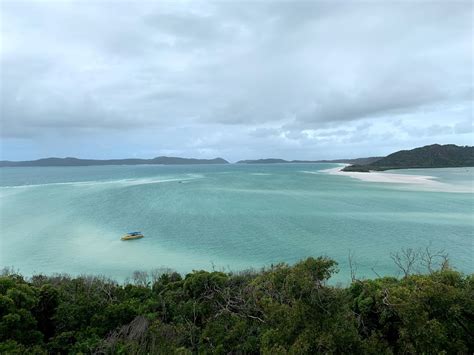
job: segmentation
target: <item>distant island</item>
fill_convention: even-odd
[[[385,157],[369,163],[363,164],[356,164],[345,167],[342,171],[357,172],[382,171],[392,169],[427,168],[467,167],[474,167],[474,147],[470,146],[459,146],[452,144],[444,145],[435,144],[409,150],[404,150],[393,153]]]
[[[360,172],[379,171],[392,169],[425,168],[457,167],[474,166],[474,147],[468,146],[459,146],[452,144],[444,145],[435,144],[413,149],[399,151],[384,157],[373,157],[327,160],[287,160],[276,158],[270,158],[250,160],[240,160],[235,164],[283,164],[306,163],[341,163],[352,164],[341,170],[346,171]],[[106,160],[90,159],[81,159],[72,157],[60,158],[54,157],[28,161],[0,161],[0,167],[37,167],[60,166],[89,166],[112,165],[187,165],[210,164],[231,164],[224,158],[202,159],[160,156],[150,159],[131,158],[127,159],[110,159]]]
[[[368,157],[366,158],[339,159],[333,160],[290,160],[292,161],[281,159],[273,158],[250,160],[241,160],[236,163],[239,164],[277,164],[300,163],[336,163],[359,164],[370,164],[384,157]]]
[[[160,156],[152,159],[112,159],[106,160],[84,159],[80,159],[71,157],[63,158],[47,158],[29,161],[0,161],[0,167],[36,167],[59,166],[88,166],[111,165],[173,165],[196,164],[228,164],[229,162],[222,158],[206,159],[185,158]]]
[[[55,157],[26,161],[8,161],[6,160],[0,161],[0,167],[40,167],[63,166],[91,166],[114,165],[169,165],[226,164],[230,163],[223,158],[203,159],[172,157],[161,156],[151,159],[130,158],[128,159],[110,159],[106,160],[90,159],[81,159],[72,157],[60,158]],[[304,160],[294,160],[274,159],[242,160],[237,162],[237,164],[262,164],[293,163],[336,163],[359,164],[369,164],[383,157],[370,157],[368,158],[328,160],[318,160],[314,161]]]

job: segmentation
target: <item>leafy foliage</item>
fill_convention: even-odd
[[[387,354],[444,353],[468,354],[474,351],[474,290],[474,277],[451,270],[447,266],[424,275],[407,273],[402,279],[388,277],[371,280],[355,280],[346,288],[330,286],[326,282],[337,269],[336,261],[322,257],[306,259],[292,266],[279,264],[263,270],[234,273],[195,271],[183,277],[172,271],[154,275],[152,284],[146,279],[146,275],[137,273],[135,283],[120,285],[111,280],[96,277],[36,276],[27,281],[18,274],[7,274],[0,278],[0,353],[13,354],[79,353],[120,354],[262,353],[274,354],[347,353]]]

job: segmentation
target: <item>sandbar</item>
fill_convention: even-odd
[[[412,185],[416,186],[425,190],[452,192],[473,192],[472,189],[466,188],[466,186],[459,186],[441,182],[436,180],[437,178],[433,176],[404,174],[400,173],[393,173],[376,171],[364,172],[346,172],[341,169],[349,164],[341,164],[339,167],[323,170],[321,172],[327,173],[332,175],[345,176],[368,182],[382,183],[403,184],[407,186]]]

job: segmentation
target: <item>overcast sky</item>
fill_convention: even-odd
[[[162,155],[210,158],[220,156],[232,161],[247,158],[279,157],[290,159],[344,158],[387,154],[396,150],[435,143],[473,144],[473,6],[471,1],[290,1],[225,1],[213,2],[183,1],[43,1],[1,0],[1,159],[22,160],[49,156],[95,158],[152,157]]]

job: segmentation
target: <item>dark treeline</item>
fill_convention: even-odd
[[[452,144],[442,145],[434,144],[409,150],[404,150],[393,153],[383,158],[367,163],[358,162],[353,165],[345,167],[342,171],[347,171],[368,172],[372,170],[377,171],[382,171],[392,169],[427,168],[471,167],[474,166],[474,146],[459,146]]]
[[[435,268],[434,260],[438,255],[426,254],[420,259],[428,272],[413,274],[417,255],[410,250],[392,256],[405,275],[401,278],[386,277],[369,280],[357,280],[355,274],[349,287],[330,286],[326,282],[337,269],[336,261],[326,258],[309,258],[294,265],[280,264],[263,270],[234,273],[195,271],[183,277],[176,272],[135,273],[132,282],[122,285],[104,278],[36,275],[29,279],[7,270],[0,279],[0,354],[64,354],[69,353],[122,354],[309,354],[319,353],[388,354],[473,354],[474,347],[474,277],[451,270],[446,262]]]

